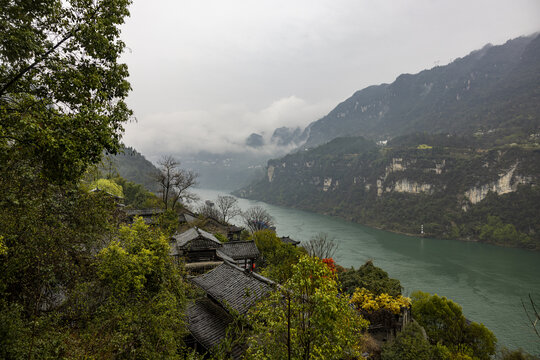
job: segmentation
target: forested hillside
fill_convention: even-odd
[[[354,221],[385,229],[420,235],[423,226],[424,235],[429,236],[480,241],[502,245],[540,249],[540,190],[536,185],[540,179],[540,147],[535,143],[485,148],[482,139],[445,135],[414,134],[396,138],[385,146],[378,146],[373,142],[360,137],[338,138],[318,148],[289,155],[283,158],[269,161],[265,178],[237,192],[241,196],[342,217]]]
[[[110,164],[118,173],[121,177],[132,182],[142,185],[148,190],[154,192],[158,191],[156,179],[152,176],[157,173],[158,169],[140,153],[132,147],[123,147],[120,152],[114,155],[108,155],[112,163]],[[105,168],[107,162],[105,160]]]
[[[382,140],[415,132],[468,134],[491,131],[502,141],[525,138],[538,129],[540,112],[540,35],[517,38],[499,46],[488,45],[445,66],[439,66],[414,74],[402,74],[393,83],[372,86],[357,92],[340,104],[325,117],[310,124],[304,132],[309,136],[304,147],[313,147],[343,136],[363,136],[377,140]]]

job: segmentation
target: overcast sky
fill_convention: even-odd
[[[164,153],[182,156],[202,150],[218,152],[229,151],[242,151],[245,138],[254,132],[269,137],[275,128],[282,126],[304,126],[320,118],[356,91],[373,84],[390,83],[401,73],[413,73],[447,63],[489,43],[496,45],[516,37],[540,31],[540,1],[536,0],[404,0],[400,1],[350,0],[215,0],[134,0],[122,36],[128,48],[123,59],[128,65],[133,90],[127,101],[134,111],[138,122],[127,124],[124,141],[154,161]]]

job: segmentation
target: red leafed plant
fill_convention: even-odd
[[[336,265],[334,260],[332,259],[334,258],[324,258],[326,259],[322,259],[322,262],[326,264],[332,273],[333,274],[335,275],[336,273]]]

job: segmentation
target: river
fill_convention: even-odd
[[[521,304],[521,299],[527,301],[530,292],[536,300],[536,304],[540,306],[540,253],[517,249],[505,248],[484,244],[407,236],[374,229],[337,218],[245,199],[238,199],[240,207],[244,210],[255,205],[261,205],[275,218],[277,235],[288,236],[296,240],[306,241],[319,232],[326,232],[340,244],[335,257],[336,262],[345,267],[358,267],[369,260],[389,273],[390,277],[399,279],[404,289],[404,294],[409,295],[416,289],[445,296],[460,304],[466,317],[471,320],[482,323],[495,333],[499,345],[514,349],[521,348],[535,355],[540,355],[540,340],[534,333]],[[215,200],[222,192],[214,190],[196,189],[202,200]],[[241,225],[240,219],[234,219],[234,223]]]

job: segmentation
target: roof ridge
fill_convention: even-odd
[[[247,276],[250,276],[267,284],[273,286],[277,284],[273,281],[257,273],[253,272],[248,269],[244,269],[226,260],[224,260],[224,264],[226,264],[241,272]]]

